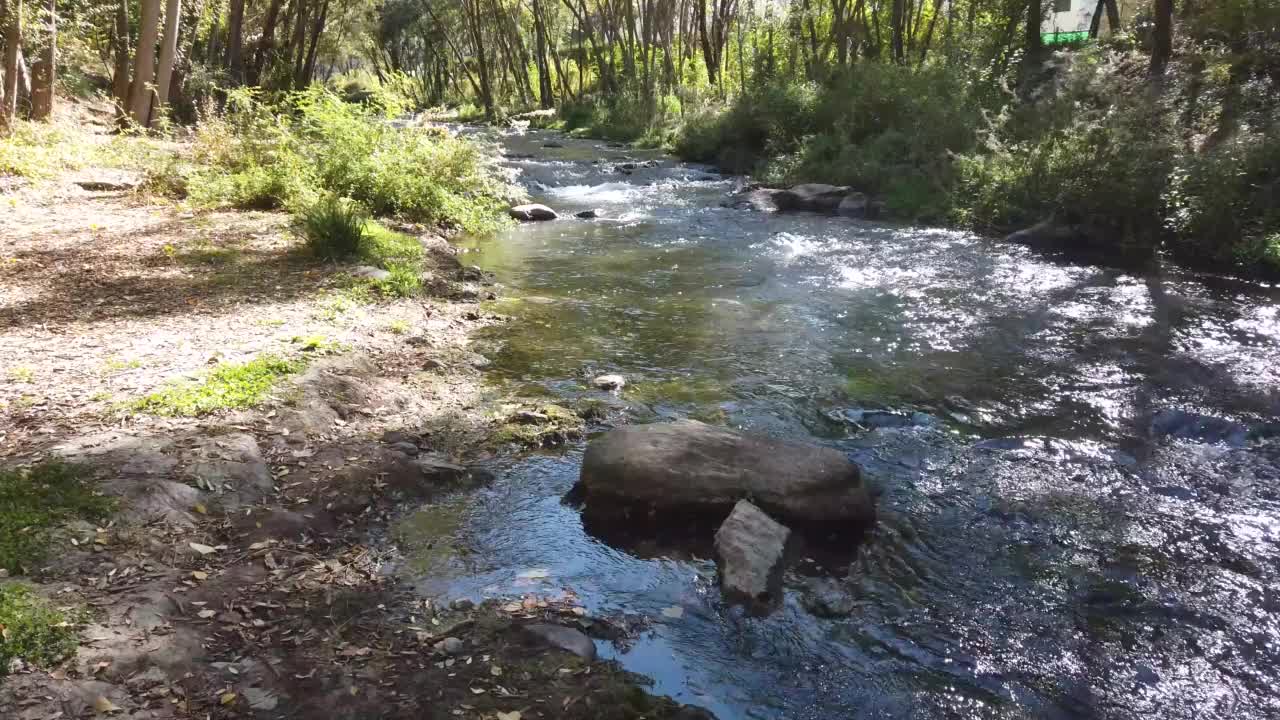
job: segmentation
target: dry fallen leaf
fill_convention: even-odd
[[[236,700],[237,694],[233,692],[225,692],[220,697],[220,704],[225,705],[229,705],[233,704]]]
[[[118,712],[120,712],[121,709],[104,696],[98,696],[94,701],[93,706],[96,712],[103,714]]]
[[[188,547],[203,555],[210,554],[216,552],[216,548],[203,544],[194,542],[190,542]]]
[[[521,711],[506,712],[508,713],[500,712],[497,713],[497,720],[521,720],[522,716]]]
[[[208,619],[213,617],[217,614],[215,610],[203,610],[198,613],[198,617],[204,619]]]
[[[202,581],[208,579],[208,573],[204,571],[193,571],[192,576],[194,579]]]
[[[492,665],[490,669],[490,673],[495,677],[499,677],[503,674],[502,668],[496,665]]]
[[[201,503],[196,503],[193,507],[194,511],[200,514],[205,515],[207,514],[207,509],[205,505]]]

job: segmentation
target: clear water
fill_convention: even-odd
[[[510,162],[534,196],[567,216],[556,222],[523,225],[472,245],[468,260],[495,272],[510,298],[498,307],[515,318],[482,340],[496,379],[565,399],[596,395],[584,381],[601,372],[622,372],[631,382],[619,401],[633,420],[691,417],[841,447],[859,461],[882,491],[880,523],[847,570],[856,609],[848,619],[819,619],[803,609],[804,567],[789,574],[785,605],[767,618],[749,618],[722,603],[705,551],[648,544],[615,547],[589,534],[563,496],[577,479],[582,447],[507,460],[449,531],[463,555],[416,572],[424,592],[473,597],[574,592],[593,613],[639,615],[650,627],[626,648],[602,645],[602,652],[655,679],[657,692],[709,708],[722,718],[1280,718],[1280,441],[1273,438],[1280,409],[1280,289],[1243,282],[1073,264],[955,231],[890,226],[821,217],[767,215],[718,207],[735,182],[655,155],[662,165],[623,175],[609,165],[621,151],[593,142],[555,138],[566,148],[542,148],[550,136],[536,132],[497,138],[508,152],[536,156]],[[889,408],[927,413],[925,426],[863,430],[830,418],[847,408]],[[582,221],[573,212],[596,207],[606,219]],[[1217,419],[1198,424],[1169,410]]]

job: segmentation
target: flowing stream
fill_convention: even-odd
[[[465,500],[416,512],[399,528],[409,572],[427,593],[474,598],[573,591],[594,616],[629,616],[642,630],[630,643],[600,643],[602,653],[655,680],[654,691],[732,718],[1280,718],[1280,313],[1280,288],[1173,272],[1147,274],[1065,262],[963,232],[721,208],[736,180],[663,157],[535,131],[496,137],[534,199],[562,213],[559,221],[527,224],[470,245],[467,261],[492,271],[506,288],[496,308],[514,318],[481,339],[496,380],[565,404],[598,397],[633,422],[689,417],[837,447],[851,454],[881,491],[879,525],[844,568],[802,562],[788,573],[784,605],[766,618],[749,617],[721,600],[706,546],[612,545],[586,532],[577,510],[561,500],[576,481],[584,443],[500,462],[492,486]],[[854,606],[847,617],[820,617],[806,609],[821,575],[833,575]],[[630,380],[618,398],[590,388],[590,377],[616,371]],[[460,554],[440,554],[432,536],[444,534]],[[576,220],[575,211],[599,208],[601,219]]]

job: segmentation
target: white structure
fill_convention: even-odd
[[[1088,33],[1094,11],[1098,8],[1098,0],[1051,0],[1052,6],[1045,16],[1042,26],[1042,34],[1048,36],[1059,35],[1067,33]]]

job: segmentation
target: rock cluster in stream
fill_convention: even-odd
[[[873,219],[884,215],[884,202],[872,198],[847,186],[839,186],[817,183],[806,183],[782,189],[757,187],[737,194],[724,203],[726,207],[764,212],[807,212],[861,219]]]
[[[555,220],[559,217],[557,213],[546,205],[533,203],[514,206],[509,209],[508,213],[511,218],[522,222]]]
[[[876,518],[873,498],[857,466],[837,450],[776,439],[688,420],[617,428],[591,441],[584,456],[579,487],[588,521],[602,520],[607,524],[699,524],[707,519],[721,523],[714,540],[722,590],[729,601],[745,603],[752,612],[767,612],[781,599],[781,582],[791,531],[784,521],[806,530],[852,534],[867,528]]]

